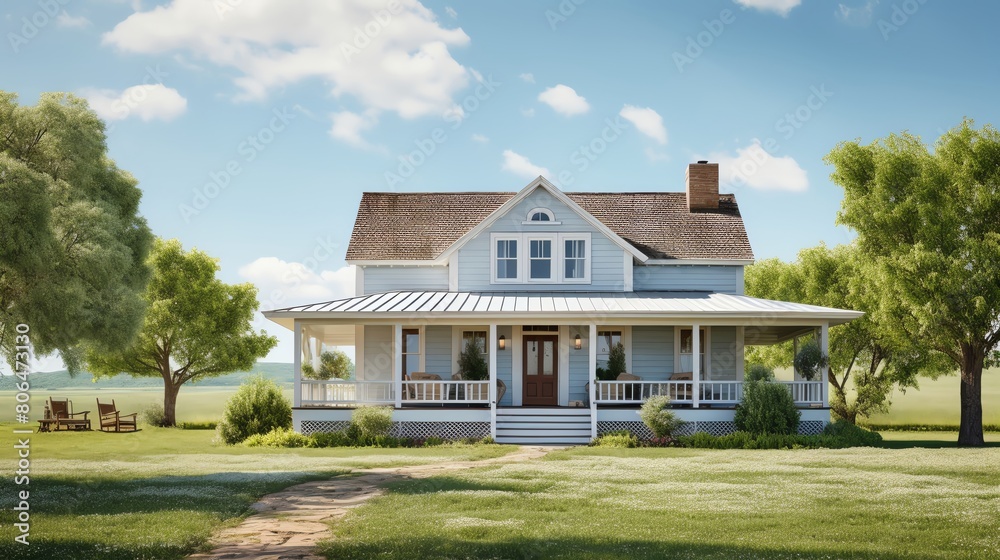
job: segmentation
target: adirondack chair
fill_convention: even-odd
[[[49,399],[49,406],[52,416],[56,421],[55,430],[64,429],[77,431],[91,429],[91,421],[87,417],[90,411],[73,412],[72,402],[68,398],[62,399],[51,397]]]
[[[126,431],[137,431],[136,413],[123,415],[117,410],[114,399],[111,404],[103,403],[97,398],[97,403],[100,419],[100,429],[103,431],[113,431],[117,432]]]

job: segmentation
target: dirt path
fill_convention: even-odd
[[[240,559],[263,560],[324,560],[313,553],[316,543],[330,536],[328,522],[341,518],[351,509],[382,493],[382,486],[388,481],[400,478],[424,478],[453,471],[492,464],[519,462],[540,458],[552,449],[545,447],[521,447],[519,450],[502,457],[477,461],[452,461],[416,466],[355,470],[360,476],[344,476],[328,480],[303,483],[266,496],[252,506],[257,512],[246,519],[238,526],[223,530],[212,537],[213,552],[191,555],[189,559],[207,560]]]

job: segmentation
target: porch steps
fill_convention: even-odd
[[[501,443],[531,445],[559,444],[566,445],[584,445],[589,443],[591,438],[591,420],[589,408],[525,408],[503,408],[497,410],[497,433],[496,442]]]

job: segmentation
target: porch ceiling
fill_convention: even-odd
[[[590,323],[607,324],[727,324],[747,327],[748,345],[756,334],[759,345],[779,342],[827,321],[832,327],[862,316],[862,312],[755,298],[747,296],[706,292],[477,292],[399,291],[373,294],[262,312],[265,317],[291,330],[296,319],[332,325],[374,324],[400,322],[415,324],[432,322],[516,324],[535,323],[586,324]]]

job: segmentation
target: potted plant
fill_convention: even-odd
[[[480,347],[474,341],[470,340],[460,354],[458,362],[459,368],[463,380],[472,381],[480,381],[489,379],[489,367],[487,361],[483,356]],[[479,400],[488,398],[488,386],[476,385],[467,388],[467,398]]]

